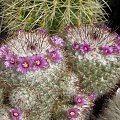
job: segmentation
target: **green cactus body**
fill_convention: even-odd
[[[119,57],[119,51],[115,51],[115,46],[116,48],[119,40],[117,33],[111,32],[105,26],[103,27],[98,26],[94,25],[82,25],[78,27],[70,27],[66,28],[67,35],[66,36],[66,41],[68,45],[69,55],[70,59],[72,59],[71,65],[76,74],[78,74],[79,77],[81,81],[81,91],[85,93],[88,93],[94,91],[99,95],[104,94],[110,90],[110,89],[114,88],[119,79],[118,76],[120,66],[119,63],[120,58]],[[114,52],[113,50],[114,48]]]
[[[105,5],[106,7],[106,3],[104,0],[98,1],[100,0],[43,0],[19,0],[4,0],[4,1],[0,3],[3,4],[3,20],[5,25],[5,29],[8,28],[10,29],[8,30],[16,30],[19,28],[21,28],[27,30],[34,29],[40,26],[44,27],[48,29],[53,32],[60,31],[67,25],[70,24],[74,25],[75,24],[80,25],[78,24],[85,23],[91,23],[100,21],[104,21],[106,20],[105,17],[106,14],[103,8]]]

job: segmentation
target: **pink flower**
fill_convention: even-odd
[[[19,63],[17,67],[17,71],[23,73],[24,74],[28,73],[31,69],[31,62],[29,57],[19,57],[18,59],[18,63]]]
[[[47,30],[46,30],[42,28],[38,28],[37,31],[40,35],[40,36],[45,37],[47,34],[48,33]]]
[[[105,55],[111,55],[113,52],[113,48],[110,46],[106,46],[108,45],[101,47],[102,53]]]
[[[20,109],[14,108],[16,109],[11,109],[9,110],[10,116],[12,120],[22,120],[23,114],[23,113]]]
[[[75,41],[72,45],[72,49],[78,51],[80,48],[80,44],[76,42]]]
[[[42,55],[36,55],[38,54],[34,55],[31,57],[31,59],[33,67],[32,68],[33,70],[37,70],[41,68],[47,68],[49,65],[47,61]]]
[[[9,53],[9,54],[6,55],[5,62],[4,63],[7,68],[12,68],[16,67],[17,63],[17,55]]]
[[[47,33],[47,30],[46,30],[42,28],[38,28],[37,31],[41,33]]]
[[[67,115],[69,119],[73,119],[78,117],[79,113],[78,114],[79,110],[76,108],[72,108],[67,111]]]
[[[2,46],[0,48],[0,58],[2,58],[6,56],[10,51],[10,48],[6,45]]]
[[[21,38],[25,37],[25,31],[21,29],[20,29],[17,31],[18,39],[23,39]]]
[[[73,29],[73,26],[66,26],[64,30],[65,30],[66,33],[72,33]]]
[[[88,53],[88,52],[92,51],[92,48],[91,48],[89,43],[85,42],[83,43],[85,44],[81,44],[80,47],[79,51],[84,54]]]
[[[97,97],[95,92],[93,92],[89,97],[90,99],[94,101],[94,99],[95,101]]]
[[[51,37],[51,43],[55,46],[56,46],[60,47],[64,45],[64,40],[60,37],[57,35],[55,35]]]
[[[117,54],[120,53],[120,46],[116,44],[113,46],[113,53]]]
[[[48,58],[53,62],[56,63],[60,63],[60,62],[63,58],[63,56],[59,49],[55,49],[51,48],[53,49],[49,49],[47,53]]]
[[[83,95],[79,95],[74,98],[74,102],[79,106],[81,106],[85,105],[87,101],[86,100],[84,96]]]
[[[120,46],[120,36],[119,36],[116,42],[116,44]]]
[[[102,28],[104,32],[110,32],[111,30],[111,28],[110,28],[104,24],[100,26],[102,27],[100,28]]]

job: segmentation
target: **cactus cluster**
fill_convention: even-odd
[[[53,109],[55,104],[58,100],[60,95],[63,100],[61,101],[67,101],[65,100],[69,99],[78,93],[78,89],[74,90],[75,87],[74,80],[78,80],[77,79],[76,75],[72,76],[71,74],[67,75],[68,73],[67,61],[65,50],[63,49],[62,48],[64,44],[64,40],[58,35],[56,35],[50,36],[47,32],[46,30],[40,28],[38,29],[30,32],[18,31],[16,35],[12,38],[11,39],[9,38],[7,42],[1,46],[0,50],[1,66],[0,78],[1,82],[5,82],[6,83],[10,86],[12,90],[9,94],[8,96],[9,100],[9,106],[13,108],[14,109],[18,108],[21,109],[24,114],[25,118],[23,119],[31,120],[35,119],[36,120],[47,120],[51,119],[53,112],[52,107]],[[67,85],[71,89],[65,89]],[[37,57],[41,55],[43,56],[41,57]],[[28,111],[30,115],[28,117]],[[46,66],[47,64],[47,67],[43,67]]]
[[[71,0],[5,0],[2,2],[1,0],[2,8],[3,8],[2,12],[3,20],[3,24],[5,25],[4,30],[8,29],[11,30],[16,30],[21,28],[27,30],[34,29],[41,26],[53,32],[60,31],[67,25],[70,24],[74,25],[76,24],[78,25],[82,23],[90,23],[104,21],[106,20],[105,15],[107,14],[104,9],[104,5],[105,6],[108,4],[104,1],[106,0]]]
[[[107,15],[103,7],[107,5],[106,0],[0,0],[0,18],[2,18],[1,26],[2,24],[2,31],[7,31],[9,36],[4,42],[0,44],[0,119],[3,120],[71,120],[87,120],[97,97],[106,93],[116,86],[119,81],[120,63],[120,37],[116,32],[112,32],[111,29],[102,24],[103,25],[97,23],[106,21],[105,15]],[[98,118],[100,120],[110,119],[108,120],[119,120],[119,95],[117,91],[117,95],[109,102],[108,107],[103,115]]]
[[[5,83],[3,88],[10,89],[6,95],[1,102],[1,106],[3,103],[7,109],[1,108],[7,110],[8,115],[11,120],[15,120],[19,117],[19,120],[63,120],[73,119],[78,120],[86,120],[90,112],[91,108],[94,104],[96,97],[106,93],[114,87],[119,80],[118,75],[119,70],[120,66],[119,64],[120,56],[120,38],[115,32],[111,32],[107,27],[101,27],[96,25],[92,25],[84,24],[86,25],[74,26],[70,26],[65,28],[65,38],[63,39],[60,35],[56,34],[50,35],[45,29],[39,28],[35,30],[26,32],[24,30],[20,30],[15,33],[14,36],[10,37],[1,45],[0,50],[0,83]],[[9,101],[4,102],[6,97]]]

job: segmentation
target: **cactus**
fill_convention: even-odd
[[[3,89],[0,88],[0,105],[3,101]]]
[[[119,120],[120,118],[120,94],[118,91],[116,95],[113,95],[115,96],[111,99],[110,99],[108,104],[106,108],[105,107],[105,111],[104,109],[101,116],[100,114],[100,117],[96,120]]]
[[[88,94],[90,92],[95,91],[97,94],[98,95],[104,94],[111,90],[113,88],[114,88],[119,79],[119,71],[120,63],[119,65],[120,55],[120,46],[119,42],[120,38],[115,32],[111,32],[109,28],[108,28],[104,25],[98,26],[100,25],[80,25],[82,26],[74,27],[70,26],[65,28],[66,32],[66,43],[68,50],[68,55],[70,60],[71,58],[71,63],[70,63],[72,67],[71,67],[76,74],[78,74],[81,84],[81,92]]]
[[[61,76],[59,74],[63,73],[67,67],[65,60],[64,58],[63,60],[64,53],[63,49],[61,52],[60,47],[64,43],[60,43],[58,42],[60,46],[56,46],[52,44],[55,42],[50,39],[52,39],[47,32],[47,31],[40,28],[40,29],[37,30],[33,32],[28,33],[20,30],[21,31],[18,31],[16,36],[10,40],[7,41],[7,46],[4,47],[3,46],[1,51],[3,51],[7,49],[7,53],[9,53],[9,54],[5,61],[3,60],[0,61],[5,63],[3,64],[1,64],[1,77],[0,75],[1,80],[7,80],[7,82],[17,84],[35,84],[41,82],[41,78],[43,80],[47,79],[48,80],[57,79]],[[21,65],[23,64],[19,64],[18,67],[19,68],[16,68],[16,64],[20,63],[18,62],[26,62],[30,65],[31,63],[35,65],[33,68],[29,67],[26,69],[24,69]],[[9,62],[12,57],[15,61],[14,65]],[[37,63],[33,63],[32,62],[36,61],[37,62],[38,59],[40,63],[38,66]],[[9,68],[11,69],[6,69],[5,67]],[[43,76],[40,78],[39,80],[39,76]],[[61,41],[63,41],[62,38]],[[11,52],[15,51],[14,52],[14,53]],[[1,57],[3,56],[2,54]],[[29,60],[32,59],[31,61]],[[8,79],[9,77],[9,81]]]
[[[2,107],[0,104],[0,119],[3,120],[10,120],[9,114],[7,110],[8,108],[7,107],[2,105]]]
[[[10,87],[10,91],[8,92],[7,96],[9,100],[5,102],[5,105],[9,107],[8,112],[9,110],[10,117],[14,120],[15,117],[21,117],[26,120],[48,120],[52,119],[59,120],[66,120],[71,119],[80,120],[86,120],[97,96],[104,94],[113,88],[119,80],[118,75],[119,69],[120,37],[115,33],[111,32],[108,28],[95,25],[89,25],[85,24],[77,27],[73,26],[66,28],[65,41],[63,39],[60,35],[56,34],[50,35],[45,29],[39,28],[33,31],[26,32],[22,30],[17,31],[13,36],[8,38],[0,47],[0,83],[5,83],[3,89],[6,89]],[[15,111],[15,116],[11,113]],[[2,99],[5,101],[5,98]]]
[[[65,49],[63,49],[64,44],[64,40],[58,35],[54,35],[50,36],[48,32],[45,30],[41,28],[38,29],[30,32],[24,32],[23,30],[19,30],[15,35],[7,40],[6,43],[2,44],[0,50],[0,60],[1,58],[0,65],[1,70],[0,73],[0,82],[4,82],[8,84],[11,88],[11,90],[8,95],[9,101],[7,101],[7,105],[14,108],[18,108],[22,110],[24,114],[24,119],[29,120],[49,120],[51,119],[54,112],[53,113],[53,109],[56,105],[57,108],[57,102],[55,102],[59,100],[59,97],[61,97],[63,102],[67,100],[65,99],[71,100],[75,95],[79,93],[79,88],[80,87],[75,84],[76,80],[78,83],[79,81],[76,75],[71,71],[69,71],[69,66],[68,68],[67,61],[68,61],[66,56]],[[66,88],[67,85],[69,89]],[[65,113],[66,117],[67,119],[67,113],[66,115]],[[14,117],[16,116],[11,116]]]
[[[77,24],[77,25],[83,23],[91,23],[101,21],[105,21],[105,15],[107,14],[104,9],[104,5],[105,7],[107,4],[104,0],[98,1],[100,0],[43,0],[19,0],[5,0],[2,2],[1,0],[1,4],[3,4],[3,19],[5,27],[4,31],[7,28],[9,28],[9,30],[17,30],[18,28],[21,29],[27,30],[34,29],[40,26],[50,30],[50,31],[55,32],[61,31],[64,27],[65,25],[72,24],[72,25]]]
[[[10,104],[14,107],[18,107],[24,110],[24,109],[27,110],[25,109],[30,109],[35,105],[36,101],[36,93],[35,95],[34,91],[30,90],[30,88],[25,88],[19,87],[17,88],[12,90],[12,92],[11,92],[9,100],[10,100]]]

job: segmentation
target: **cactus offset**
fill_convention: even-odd
[[[83,93],[88,93],[94,91],[99,95],[107,93],[110,89],[114,88],[119,79],[118,76],[120,64],[119,65],[120,55],[120,46],[119,42],[120,38],[115,32],[110,32],[110,29],[104,26],[90,25],[80,25],[82,26],[74,27],[68,27],[65,29],[67,33],[66,34],[66,39],[68,50],[69,51],[68,54],[72,62],[71,61],[71,65],[76,74],[78,74],[78,75],[81,80],[81,91],[85,92]]]

